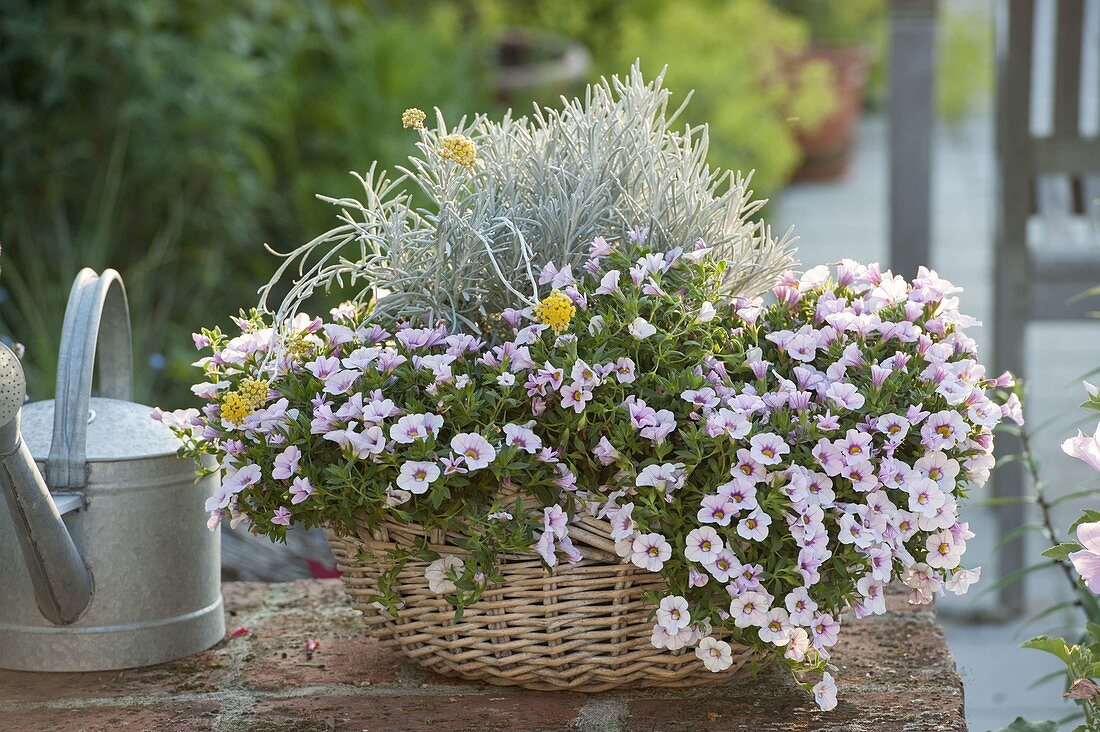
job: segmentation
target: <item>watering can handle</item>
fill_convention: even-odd
[[[85,267],[77,276],[70,292],[63,324],[55,395],[53,435],[47,465],[47,483],[54,489],[81,489],[87,485],[86,443],[94,365],[98,354],[100,394],[104,397],[128,401],[132,400],[133,385],[132,340],[127,298],[120,274],[109,268],[100,275]]]

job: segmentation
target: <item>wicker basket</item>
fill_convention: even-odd
[[[326,532],[352,604],[364,614],[370,633],[424,668],[444,675],[539,690],[602,691],[620,687],[683,687],[724,680],[744,667],[753,656],[748,647],[734,645],[734,665],[721,674],[709,672],[690,649],[671,651],[654,648],[650,641],[653,626],[652,605],[642,595],[647,590],[661,590],[665,586],[660,576],[623,563],[615,554],[608,523],[587,518],[570,528],[570,535],[584,558],[575,565],[559,565],[551,576],[532,555],[510,555],[502,558],[503,583],[492,587],[454,623],[454,608],[430,590],[423,573],[429,562],[409,559],[393,587],[404,604],[396,619],[367,602],[376,592],[386,553],[395,547],[409,547],[421,536],[413,526],[393,523],[373,532],[361,527],[354,536]],[[442,554],[463,554],[446,537],[434,532],[428,536],[432,548]]]

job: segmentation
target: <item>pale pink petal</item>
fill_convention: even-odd
[[[1096,594],[1100,594],[1100,555],[1087,550],[1070,553],[1069,558],[1074,567],[1084,580],[1089,590]]]
[[[1100,522],[1078,524],[1076,531],[1078,539],[1085,548],[1097,554],[1100,554]]]

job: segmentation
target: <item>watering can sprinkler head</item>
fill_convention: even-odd
[[[56,505],[19,431],[19,414],[26,397],[26,379],[19,360],[9,348],[0,343],[0,489],[8,503],[26,564],[34,587],[36,602],[43,616],[54,624],[65,625],[76,621],[92,601],[93,590],[92,577],[73,541]]]
[[[0,343],[0,455],[6,455],[17,449],[19,438],[19,430],[18,419],[21,407],[26,398],[26,380],[20,361],[12,350]]]

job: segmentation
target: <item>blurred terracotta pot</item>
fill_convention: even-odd
[[[796,137],[803,154],[803,161],[792,176],[795,181],[834,180],[843,177],[849,167],[856,130],[861,114],[866,84],[872,56],[868,50],[857,47],[838,47],[813,44],[800,59],[801,63],[820,61],[828,64],[834,71],[836,104],[831,114],[815,127],[797,132]]]

